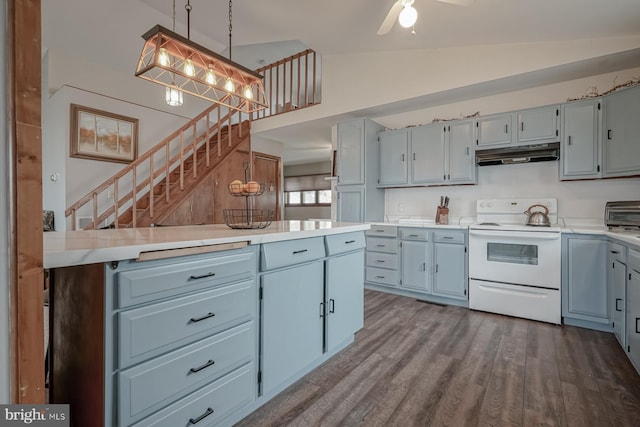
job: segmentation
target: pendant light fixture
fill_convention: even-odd
[[[172,75],[172,85],[165,87],[165,102],[170,106],[176,107],[183,105],[183,93],[178,88],[175,84],[175,79]],[[168,67],[171,63],[171,59],[168,52],[165,48],[160,48],[158,61],[162,66],[166,66]],[[173,31],[175,31],[175,0],[173,0]]]
[[[145,41],[135,75],[145,79],[165,86],[167,91],[167,102],[181,103],[182,91],[226,107],[248,113],[267,108],[268,104],[261,75],[231,60],[232,8],[232,0],[229,1],[229,55],[228,59],[195,43],[190,40],[190,13],[192,8],[188,0],[185,6],[187,13],[187,39],[175,33],[175,0],[174,1],[174,28],[172,32],[158,24],[142,36]],[[170,90],[174,91],[169,97]]]

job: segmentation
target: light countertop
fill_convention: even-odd
[[[251,244],[257,244],[365,230],[370,229],[370,224],[350,223],[343,223],[332,221],[275,221],[268,228],[243,230],[231,229],[223,224],[165,227],[130,228],[82,231],[44,232],[44,268],[51,268],[134,259],[144,252],[196,247],[211,245],[244,242]]]

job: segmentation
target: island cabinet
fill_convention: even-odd
[[[626,316],[627,334],[626,347],[627,353],[632,363],[638,372],[640,372],[640,250],[630,249],[628,253],[627,295],[627,307]]]
[[[610,242],[607,245],[607,282],[608,292],[609,322],[617,339],[621,346],[625,347],[626,335],[625,323],[626,319],[626,312],[625,308],[626,304],[627,258],[627,248],[621,244]]]
[[[270,397],[276,394],[353,340],[355,332],[363,327],[364,287],[364,254],[365,240],[363,231],[263,244],[261,250],[260,296],[261,300],[260,369],[260,395]]]
[[[206,425],[223,424],[257,398],[257,372],[258,356],[257,339],[258,307],[257,282],[257,249],[253,246],[210,253],[146,261],[133,260],[53,269],[52,297],[51,376],[50,402],[71,404],[72,426],[152,426],[201,424]]]
[[[566,324],[576,324],[581,327],[580,322],[589,322],[601,326],[589,325],[605,330],[609,330],[607,279],[606,259],[607,241],[604,236],[575,234],[564,234],[562,240],[563,257],[562,280],[562,313]]]

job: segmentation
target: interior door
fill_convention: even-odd
[[[254,209],[273,209],[275,213],[274,220],[281,220],[281,215],[280,211],[281,175],[280,170],[281,158],[274,156],[257,152],[252,152],[252,176],[254,181],[264,184],[265,188],[264,193],[254,198]]]

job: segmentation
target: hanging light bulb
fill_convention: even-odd
[[[230,93],[235,92],[235,85],[231,78],[227,78],[224,86],[225,90]]]
[[[217,83],[217,78],[211,66],[209,66],[209,68],[205,76],[205,81],[210,85],[216,85]]]
[[[158,59],[158,63],[163,66],[169,66],[170,64],[170,58],[168,53],[166,49],[164,48],[160,48],[159,50]]]
[[[248,99],[253,99],[253,91],[251,87],[249,86],[245,86],[244,91],[244,97]]]
[[[183,68],[184,73],[191,77],[195,76],[195,67],[193,63],[190,59],[186,59]]]
[[[179,90],[175,85],[171,87],[166,87],[166,93],[165,97],[166,103],[170,106],[183,106],[183,92]]]
[[[414,25],[417,19],[417,10],[411,5],[409,4],[404,7],[399,16],[399,23],[403,28],[408,28]]]

